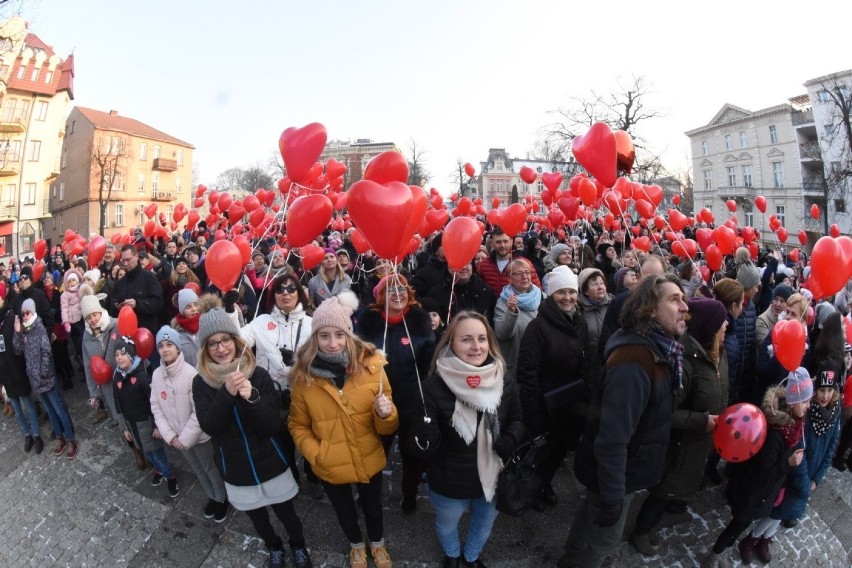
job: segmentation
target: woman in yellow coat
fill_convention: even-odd
[[[335,510],[340,525],[351,545],[349,559],[351,568],[367,568],[366,548],[358,522],[352,484],[357,486],[360,505],[364,513],[372,556],[377,568],[391,568],[391,560],[383,541],[382,488],[382,471],[387,463],[380,436],[393,434],[398,426],[398,414],[391,398],[391,389],[384,371],[385,360],[372,344],[363,342],[353,334],[351,316],[357,306],[357,299],[350,291],[323,302],[313,314],[311,338],[298,350],[291,378],[291,403],[289,419],[289,428],[299,452],[308,460],[314,472],[322,481],[326,493]]]

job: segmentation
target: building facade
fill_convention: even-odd
[[[567,187],[570,179],[574,174],[582,170],[577,162],[572,157],[567,161],[551,161],[515,158],[511,158],[504,148],[491,148],[485,161],[480,162],[480,173],[478,177],[478,197],[483,198],[483,206],[487,209],[493,208],[493,200],[496,198],[500,200],[498,207],[505,206],[511,203],[512,197],[512,188],[516,186],[518,194],[518,201],[526,203],[526,195],[532,195],[541,208],[545,208],[541,198],[541,193],[546,189],[541,179],[541,174],[549,172],[561,172],[563,176],[562,188]],[[526,184],[519,176],[520,171],[525,165],[535,170],[538,176],[534,184]]]
[[[163,212],[170,223],[175,209],[180,202],[190,209],[193,195],[192,180],[192,145],[134,119],[121,116],[115,111],[104,112],[76,106],[67,119],[58,176],[51,185],[49,202],[51,217],[45,228],[45,237],[56,243],[61,241],[66,230],[71,229],[86,237],[99,234],[102,223],[104,236],[110,237],[115,233],[125,233],[146,223],[145,207],[152,203],[158,204],[156,221]]]
[[[65,133],[65,120],[68,106],[73,97],[74,59],[72,54],[63,59],[54,52],[53,48],[28,31],[26,22],[17,16],[0,25],[0,126],[0,259],[31,253],[35,241],[44,236],[44,226],[50,217],[48,202],[49,187],[59,174],[60,153]]]
[[[398,146],[391,142],[374,142],[372,139],[357,139],[353,142],[349,140],[333,140],[328,142],[320,158],[323,163],[329,159],[333,159],[347,166],[347,171],[344,178],[344,190],[348,190],[351,184],[362,179],[364,170],[370,159],[379,154],[388,151],[402,152]]]

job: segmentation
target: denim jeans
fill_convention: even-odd
[[[144,454],[152,464],[156,472],[157,472],[164,477],[170,479],[175,476],[172,471],[170,463],[168,459],[164,448],[161,447],[156,450],[144,453]]]
[[[482,497],[475,499],[455,499],[438,494],[429,487],[429,496],[436,515],[435,519],[437,536],[446,556],[454,558],[458,558],[462,553],[459,533],[459,525],[461,518],[466,511],[471,510],[467,537],[464,549],[464,557],[469,563],[478,559],[489,537],[495,520],[498,514],[496,507],[496,498],[489,503]]]
[[[40,431],[38,417],[33,403],[29,395],[17,398],[9,397],[9,401],[14,410],[17,419],[23,435],[37,437],[41,436]],[[26,407],[28,415],[25,417],[22,406]]]
[[[74,429],[69,412],[64,400],[58,383],[48,391],[39,395],[40,399],[48,414],[53,431],[59,436],[63,437],[66,441],[71,441],[75,439]]]

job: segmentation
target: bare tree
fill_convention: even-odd
[[[834,215],[846,217],[848,213],[848,199],[852,182],[852,96],[850,96],[850,85],[844,83],[843,79],[849,79],[848,74],[844,77],[833,75],[828,77],[820,84],[817,95],[820,103],[825,104],[825,133],[821,140],[821,153],[828,161],[822,175],[821,184],[825,198],[824,233],[828,235],[830,222],[829,213],[834,209]],[[834,207],[830,206],[833,199]]]
[[[107,210],[112,199],[113,191],[123,191],[125,182],[125,175],[130,157],[128,141],[118,136],[108,135],[102,135],[94,138],[91,150],[91,175],[98,189],[99,218],[98,222],[99,234],[103,237],[105,229]]]
[[[409,138],[408,150],[409,154],[407,158],[409,169],[408,185],[424,186],[428,182],[431,176],[426,167],[426,163],[424,156],[427,152],[421,145],[420,147],[414,138]]]
[[[215,189],[237,192],[244,194],[254,193],[258,188],[267,188],[272,187],[274,183],[272,178],[265,167],[258,163],[247,168],[231,168],[220,173],[217,177]]]
[[[605,93],[592,90],[588,97],[571,97],[567,106],[551,111],[557,120],[542,129],[542,138],[536,147],[554,156],[569,156],[572,142],[574,138],[583,134],[596,122],[606,122],[612,129],[626,131],[633,140],[636,151],[636,158],[633,169],[634,179],[644,183],[664,175],[665,171],[660,160],[660,153],[652,150],[648,142],[642,135],[642,126],[649,121],[665,116],[665,110],[649,106],[648,99],[653,92],[645,77],[633,77],[628,81],[618,80],[616,87],[613,91]]]

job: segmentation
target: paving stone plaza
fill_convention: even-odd
[[[44,453],[25,452],[15,417],[3,417],[0,424],[0,567],[51,566],[87,567],[102,566],[157,567],[264,567],[269,557],[244,514],[231,510],[225,523],[217,524],[202,517],[206,497],[177,451],[169,449],[169,456],[178,473],[180,496],[171,500],[165,485],[150,486],[151,470],[138,471],[126,446],[120,442],[120,429],[108,429],[108,420],[92,427],[83,384],[65,392],[81,445],[76,460],[54,456],[47,436]],[[814,494],[805,517],[795,529],[781,530],[772,546],[774,567],[816,566],[852,567],[852,474],[831,470],[824,485]],[[482,558],[490,568],[555,566],[581,492],[567,461],[555,482],[560,504],[542,513],[531,511],[519,520],[500,515]],[[605,567],[693,567],[730,518],[719,487],[701,493],[682,515],[666,515],[661,533],[662,542],[655,557],[643,558],[625,540]],[[403,516],[399,507],[399,458],[385,475],[385,538],[396,567],[440,567],[441,553],[434,531],[434,517],[422,488],[416,514]],[[302,494],[296,500],[315,567],[345,567],[348,546],[327,500],[317,502]],[[633,516],[645,497],[634,499]],[[42,435],[49,436],[49,423],[42,422]],[[733,553],[734,565],[740,565],[738,555]],[[287,541],[283,528],[273,520]]]

